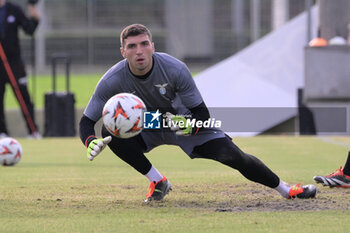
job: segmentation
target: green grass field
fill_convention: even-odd
[[[86,75],[79,75],[75,74],[71,76],[70,83],[70,91],[74,93],[76,101],[75,106],[79,108],[85,107],[89,100],[95,88],[98,81],[103,74],[99,74],[93,75],[92,74]],[[52,92],[52,77],[48,75],[39,75],[35,80],[35,94],[33,91],[33,79],[31,78],[29,79],[28,88],[32,98],[35,104],[36,108],[43,108],[44,104],[44,96],[46,92]],[[13,91],[8,84],[6,88],[5,101],[5,105],[6,109],[15,108],[19,108],[17,101],[14,96]],[[66,86],[65,77],[61,75],[57,75],[57,91],[65,91]]]
[[[347,232],[350,226],[348,218],[350,203],[350,191],[342,189],[331,189],[318,186],[320,191],[316,199],[308,200],[285,200],[274,191],[257,184],[249,182],[236,171],[212,161],[199,159],[191,160],[177,147],[163,146],[156,149],[147,155],[153,163],[172,182],[173,190],[162,202],[146,204],[143,200],[147,191],[148,181],[114,155],[107,149],[92,162],[87,160],[85,149],[78,138],[46,138],[42,140],[23,139],[19,139],[24,151],[22,160],[15,167],[0,167],[0,232],[85,232],[215,232]],[[312,176],[317,175],[326,175],[345,163],[350,137],[331,137],[331,143],[316,137],[270,136],[238,138],[234,140],[244,151],[256,155],[284,180],[291,183],[313,183]]]

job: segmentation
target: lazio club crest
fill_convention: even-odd
[[[160,94],[165,95],[166,93],[166,88],[165,88],[168,84],[169,83],[166,83],[162,84],[156,84],[155,86],[159,88],[159,90]]]

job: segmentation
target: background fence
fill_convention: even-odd
[[[168,52],[186,62],[191,66],[205,66],[210,65],[230,56],[285,22],[305,10],[307,1],[301,0],[168,0],[41,0],[38,6],[42,15],[40,26],[35,36],[35,47],[36,67],[39,72],[45,71],[52,53],[57,52],[68,52],[72,57],[72,64],[91,67],[108,66],[115,63],[122,58],[119,51],[119,34],[123,27],[132,23],[142,23],[149,27],[152,31],[157,51]],[[22,38],[23,56],[28,65],[32,56],[31,39],[23,34]],[[27,0],[11,0],[25,7]]]

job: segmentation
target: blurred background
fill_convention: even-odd
[[[42,85],[45,79],[50,79],[52,71],[52,54],[63,53],[70,57],[70,69],[72,88],[76,102],[75,127],[94,89],[96,82],[109,67],[121,60],[119,34],[124,27],[133,23],[141,23],[149,27],[153,34],[156,50],[168,53],[185,62],[195,76],[195,80],[212,115],[231,124],[224,126],[224,130],[235,135],[279,134],[314,135],[335,134],[348,135],[350,131],[350,77],[350,47],[350,1],[345,0],[153,0],[40,0],[38,6],[43,18],[33,38],[21,34],[22,54],[27,66],[29,76],[39,76],[39,83],[32,78],[32,90],[35,102],[39,99],[36,109],[37,117],[42,124],[41,131],[45,128],[43,93],[50,91],[51,87]],[[11,115],[14,135],[24,135],[17,119]],[[25,7],[28,0],[11,0]],[[86,87],[86,80],[90,80],[91,87]],[[17,118],[21,116],[15,112]]]
[[[45,72],[50,62],[50,55],[55,52],[67,52],[71,55],[73,68],[78,71],[78,67],[93,69],[97,67],[107,67],[117,62],[122,58],[119,51],[120,44],[119,35],[122,29],[127,25],[138,22],[148,26],[152,32],[156,46],[156,50],[166,52],[188,63],[189,66],[196,70],[200,70],[234,54],[265,35],[281,26],[290,19],[306,10],[308,1],[301,0],[203,0],[90,0],[40,0],[38,6],[42,15],[42,20],[36,33],[35,55],[36,61],[36,69],[40,72]],[[24,36],[22,40],[25,61],[30,64],[31,55],[30,38]],[[11,0],[25,7],[27,0]]]

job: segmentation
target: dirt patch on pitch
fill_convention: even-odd
[[[218,212],[229,212],[252,211],[311,211],[334,210],[350,210],[350,203],[349,199],[350,191],[342,189],[331,189],[322,187],[318,187],[319,191],[316,198],[308,199],[299,199],[297,198],[292,200],[283,198],[273,190],[267,188],[254,185],[249,185],[246,190],[235,194],[246,196],[244,197],[250,196],[248,189],[252,188],[254,191],[252,196],[245,199],[245,198],[235,201],[232,203],[222,203],[214,210]]]
[[[333,188],[334,189],[318,186],[319,191],[317,197],[312,199],[297,199],[290,200],[282,198],[276,191],[257,184],[250,184],[230,185],[193,186],[174,186],[172,192],[161,202],[153,202],[148,205],[155,207],[195,208],[208,209],[218,212],[240,212],[259,211],[263,212],[290,211],[311,211],[334,210],[350,210],[350,190]]]

